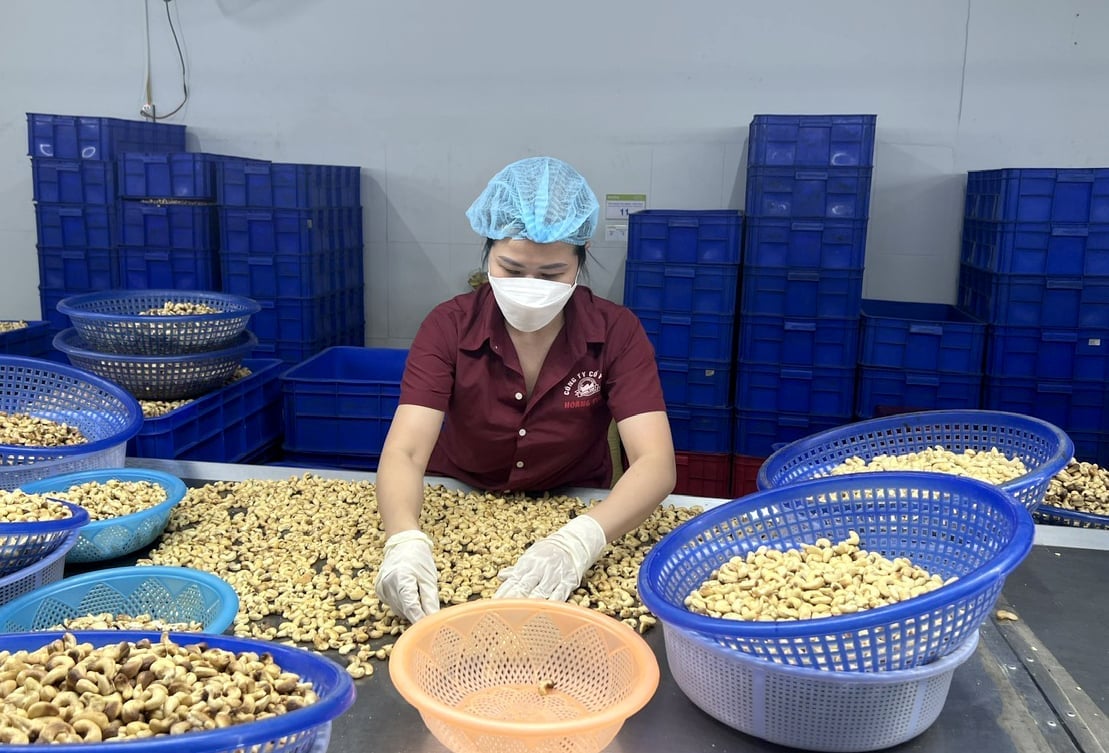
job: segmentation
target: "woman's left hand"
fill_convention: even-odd
[[[542,598],[564,602],[580,584],[585,573],[596,560],[607,543],[604,531],[600,524],[589,515],[580,515],[552,534],[529,547],[513,566],[500,571],[498,575],[504,581],[493,598]]]

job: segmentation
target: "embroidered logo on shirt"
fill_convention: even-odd
[[[563,388],[565,408],[574,408],[587,407],[597,404],[600,400],[603,376],[602,371],[584,371],[577,374],[566,382]]]

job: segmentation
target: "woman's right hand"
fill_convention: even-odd
[[[385,543],[382,563],[375,581],[375,590],[379,598],[400,615],[412,623],[427,615],[439,611],[438,575],[432,552],[431,540],[419,530],[405,530],[390,536]]]

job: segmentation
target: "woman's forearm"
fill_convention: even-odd
[[[672,452],[659,452],[642,455],[633,461],[614,486],[607,497],[591,509],[589,514],[602,526],[609,542],[634,529],[647,519],[674,487],[675,481],[674,457]]]
[[[419,528],[419,519],[423,501],[424,485],[423,476],[425,468],[403,452],[384,450],[380,460],[376,484],[378,508],[386,536],[390,536],[401,531]]]

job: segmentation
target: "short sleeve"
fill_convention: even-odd
[[[441,304],[426,317],[419,328],[410,348],[401,385],[400,403],[418,405],[442,411],[447,411],[453,390],[459,338],[458,328],[455,320],[446,310],[447,304]]]
[[[621,307],[612,321],[605,346],[606,382],[608,389],[607,402],[613,418],[617,421],[642,413],[666,410],[654,350],[640,321],[630,310]]]

